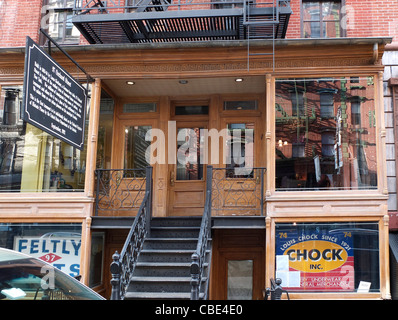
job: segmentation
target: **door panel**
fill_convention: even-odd
[[[261,215],[261,204],[264,178],[263,171],[255,168],[258,161],[257,157],[258,151],[261,149],[260,144],[259,132],[256,118],[247,118],[245,119],[229,119],[225,120],[223,126],[227,129],[226,146],[224,153],[225,170],[219,170],[215,169],[213,175],[213,191],[212,202],[215,215]]]
[[[202,215],[205,201],[205,166],[203,165],[201,156],[204,152],[204,139],[202,130],[208,126],[206,122],[199,123],[197,122],[177,122],[177,164],[169,166],[170,185],[169,190],[169,194],[168,215],[181,215],[185,216],[194,215]]]
[[[211,290],[210,299],[215,300],[259,300],[263,299],[263,291],[265,284],[265,234],[264,230],[247,230],[231,229],[229,230],[215,230],[213,237],[214,241],[213,250],[211,283],[210,286]]]
[[[113,211],[113,215],[118,216],[133,216],[137,213],[141,203],[145,195],[145,188],[146,184],[145,175],[145,168],[148,164],[145,153],[149,154],[151,143],[150,137],[145,138],[148,132],[156,124],[150,121],[124,120],[120,120],[116,129],[116,136],[112,164],[112,168],[118,169],[114,171],[110,171],[109,187],[108,196],[102,201],[108,201]]]

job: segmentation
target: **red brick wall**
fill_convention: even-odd
[[[38,41],[39,37],[39,31],[41,14],[42,0],[0,0],[0,47],[25,46],[26,36],[30,36],[33,40]]]
[[[346,34],[347,37],[363,37],[386,36],[394,36],[396,41],[398,41],[398,4],[397,0],[345,0],[347,14],[342,23],[347,25]],[[21,46],[25,46],[25,38],[27,34],[37,42],[39,37],[38,30],[40,26],[41,16],[41,9],[43,0],[0,0],[0,47]],[[291,0],[291,6],[293,13],[290,18],[287,34],[287,38],[301,38],[300,19],[300,4],[301,0]],[[192,9],[199,9],[199,6],[192,6]],[[257,0],[258,4],[267,0]],[[81,43],[86,43],[83,38]]]
[[[366,37],[389,36],[395,37],[394,40],[398,41],[398,4],[397,0],[346,0],[343,10],[345,16],[342,20],[342,26],[345,27],[347,37]],[[291,0],[291,7],[293,11],[289,23],[287,34],[287,38],[301,38],[300,19],[300,4],[301,0]]]

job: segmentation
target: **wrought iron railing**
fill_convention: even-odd
[[[251,0],[105,0],[74,0],[74,9],[75,14],[87,14],[92,13],[96,14],[113,13],[123,13],[136,11],[140,12],[144,11],[142,9],[150,8],[156,11],[165,11],[169,8],[172,10],[183,10],[190,6],[190,7],[195,6],[199,9],[203,9],[207,4],[211,9],[230,8],[243,8],[244,6],[259,7],[283,7],[290,6],[290,0],[259,0],[255,1]]]
[[[126,240],[122,250],[120,254],[116,251],[112,258],[111,271],[112,276],[111,283],[112,287],[111,300],[123,300],[131,280],[138,258],[143,246],[146,236],[149,232],[152,212],[152,167],[146,167],[146,180],[145,195]]]
[[[204,210],[196,251],[192,255],[191,259],[192,259],[190,271],[191,273],[191,300],[197,300],[201,299],[206,300],[207,298],[209,279],[211,261],[207,261],[208,267],[208,276],[205,283],[205,289],[202,297],[200,297],[202,285],[206,260],[207,260],[207,253],[209,241],[211,234],[211,209],[212,187],[212,177],[213,167],[208,165],[207,169],[206,192],[206,198]],[[209,258],[211,259],[211,253]]]
[[[99,169],[95,170],[96,180],[96,192],[95,215],[129,215],[133,216],[140,207],[145,195],[146,179],[146,168],[141,169]]]
[[[264,187],[266,168],[261,167],[253,168],[244,168],[214,168],[212,171],[212,199],[211,206],[216,215],[264,215],[265,197],[264,193],[265,193]]]

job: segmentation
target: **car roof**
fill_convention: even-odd
[[[0,248],[0,262],[14,260],[18,260],[22,259],[31,258],[30,256],[24,254],[13,250],[2,248]]]

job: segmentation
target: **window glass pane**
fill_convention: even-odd
[[[0,191],[7,192],[60,192],[83,191],[84,187],[86,162],[86,147],[81,151],[21,120],[22,104],[22,86],[14,87],[2,87],[0,98]],[[86,110],[85,138],[86,140],[89,120],[89,101]]]
[[[72,276],[80,276],[81,235],[81,224],[71,223],[64,223],[60,224],[54,223],[37,223],[33,224],[23,223],[0,223],[0,247],[13,250],[24,253],[49,263],[64,272]]]
[[[327,38],[337,38],[341,37],[340,26],[340,21],[324,21],[323,24],[323,32],[322,37]]]
[[[103,267],[104,253],[104,249],[105,233],[101,232],[92,232],[91,247],[90,270],[89,279],[89,283],[90,287],[99,286],[102,282]]]
[[[96,168],[101,169],[111,169],[111,153],[112,149],[113,127],[114,105],[114,100],[106,91],[102,90],[101,92],[100,111],[99,123],[98,132],[97,155]]]
[[[72,10],[73,6],[66,9],[64,2],[61,1],[49,3],[49,5],[45,7],[48,11],[47,17],[48,17],[47,24],[48,22],[48,32],[51,37],[58,42],[63,43],[78,43],[80,39],[80,33],[77,28],[73,25],[72,20],[73,13]]]
[[[339,20],[340,8],[340,3],[336,2],[323,2],[321,3],[322,7],[322,14],[323,20]]]
[[[340,222],[338,223],[281,223],[276,225],[276,277],[282,279],[282,287],[290,291],[319,291],[357,292],[360,286],[369,285],[369,292],[376,292],[380,291],[379,270],[379,227],[377,222]]]
[[[224,110],[257,110],[257,101],[253,100],[255,101],[225,101],[224,104]]]
[[[207,115],[208,113],[208,106],[176,106],[175,109],[175,115]]]
[[[123,113],[138,113],[155,112],[156,110],[156,103],[127,103],[123,105]]]
[[[228,260],[228,277],[227,300],[251,300],[253,295],[253,260]]]
[[[334,107],[333,94],[331,93],[321,93],[320,96],[320,113],[321,117],[334,117]]]
[[[130,126],[125,128],[125,138],[124,161],[124,169],[136,169],[145,168],[148,164],[146,160],[146,153],[149,152],[149,149],[151,142],[150,136],[146,138],[147,131],[151,130],[151,126]]]
[[[320,6],[319,2],[303,2],[303,13],[302,17],[303,21],[303,34],[305,38],[319,38],[320,36]]]
[[[227,177],[235,178],[244,177],[253,177],[254,157],[254,123],[232,123],[227,125],[228,133],[227,140],[226,157]]]
[[[203,180],[203,167],[202,160],[200,156],[202,154],[203,156],[204,138],[202,134],[203,128],[195,127],[197,128],[179,128],[177,136],[177,167],[176,180]]]
[[[276,189],[285,191],[292,190],[320,190],[337,189],[342,190],[365,189],[376,189],[377,183],[376,130],[375,125],[374,86],[372,78],[359,78],[359,86],[351,86],[347,77],[331,79],[298,79],[276,80]],[[303,99],[297,104],[295,97],[302,95]],[[297,105],[301,113],[297,116]]]
[[[325,38],[334,38],[342,36],[341,32],[340,17],[340,9],[341,5],[340,1],[321,1],[317,2],[303,2],[302,6],[303,10],[302,19],[303,31],[302,33],[305,38],[317,38],[321,37]]]
[[[359,97],[353,97],[353,98],[351,101],[351,121],[352,125],[361,125],[361,111],[360,106],[361,102]]]

